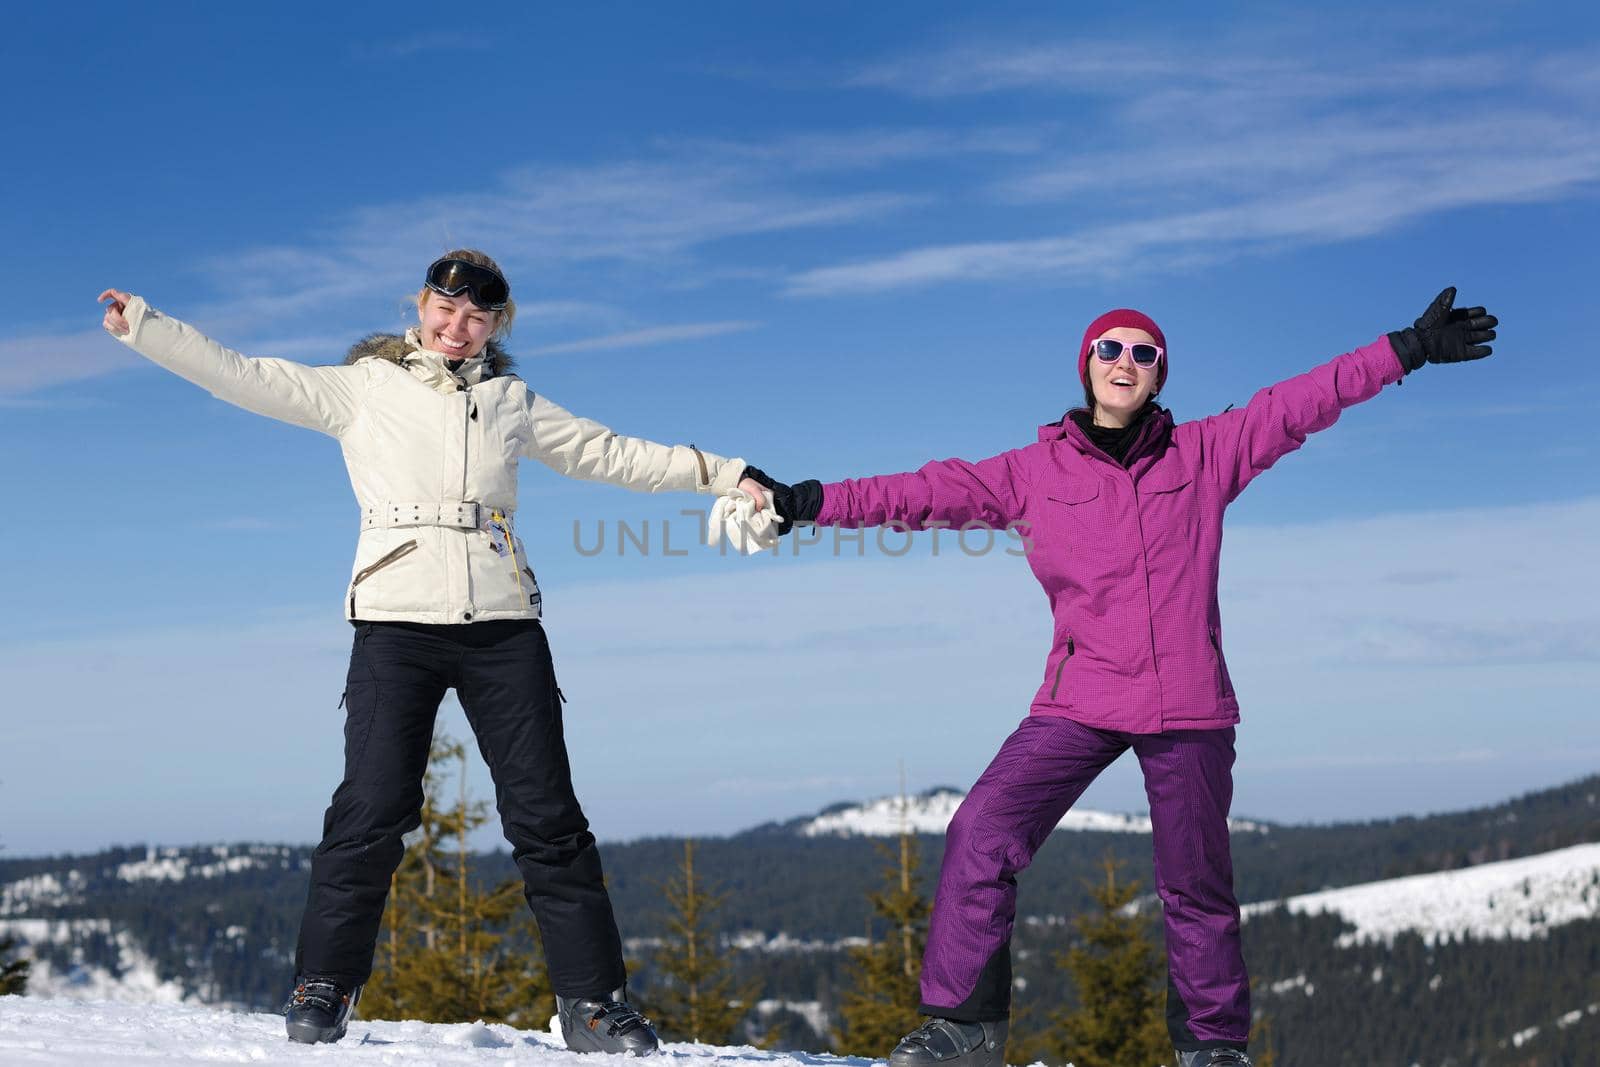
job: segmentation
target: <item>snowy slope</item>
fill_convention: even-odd
[[[1428,944],[1465,935],[1480,939],[1529,938],[1546,934],[1553,926],[1600,917],[1600,844],[1586,844],[1514,860],[1340,888],[1247,907],[1247,915],[1282,906],[1301,914],[1337,913],[1357,928],[1340,939],[1341,948],[1358,942],[1391,942],[1400,931],[1418,931]]]
[[[966,794],[954,789],[938,789],[907,798],[904,804],[899,796],[883,797],[861,804],[828,812],[803,824],[798,831],[804,836],[891,836],[899,834],[903,824],[913,833],[942,834]],[[1150,833],[1151,824],[1148,816],[1073,809],[1058,824],[1058,830]],[[1266,832],[1266,827],[1258,823],[1235,819],[1229,825],[1236,832]]]
[[[8,1067],[147,1067],[154,1064],[250,1063],[268,1067],[360,1065],[439,1067],[539,1064],[543,1067],[597,1067],[618,1061],[568,1052],[558,1036],[497,1025],[354,1022],[342,1043],[307,1046],[288,1044],[280,1015],[240,1014],[187,1005],[157,1005],[133,1009],[115,1003],[0,997],[0,1063]],[[733,1063],[764,1067],[864,1067],[873,1061],[816,1054],[771,1053],[748,1047],[727,1048],[689,1044],[671,1044],[656,1062],[665,1067],[708,1067]]]
[[[127,930],[115,929],[107,919],[46,920],[42,919],[0,920],[0,935],[11,935],[27,948],[31,963],[27,989],[33,994],[73,999],[110,1000],[128,1003],[177,1003],[185,998],[184,990],[177,982],[160,979],[155,963]],[[35,946],[51,943],[70,944],[87,935],[99,935],[114,941],[118,956],[118,975],[105,967],[79,962],[69,967],[58,967],[38,956]]]

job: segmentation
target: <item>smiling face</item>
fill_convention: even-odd
[[[453,298],[425,290],[419,305],[420,336],[424,348],[438,352],[453,360],[466,359],[480,354],[493,335],[499,322],[499,313],[476,307],[465,293]]]
[[[1118,327],[1107,330],[1096,339],[1106,338],[1124,342],[1124,350],[1114,363],[1105,363],[1092,353],[1088,360],[1087,371],[1095,400],[1094,421],[1097,425],[1112,427],[1126,427],[1153,394],[1160,372],[1160,363],[1144,369],[1134,363],[1126,346],[1135,343],[1157,343],[1156,338],[1145,330],[1127,327]]]

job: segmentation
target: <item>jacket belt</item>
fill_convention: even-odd
[[[439,526],[466,529],[480,529],[495,509],[491,506],[473,501],[445,502],[387,503],[363,508],[362,529],[412,526]],[[511,512],[501,508],[501,514],[509,520]]]

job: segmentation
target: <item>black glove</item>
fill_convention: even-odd
[[[1450,286],[1440,293],[1411,328],[1387,334],[1407,374],[1425,363],[1451,363],[1484,358],[1491,354],[1493,348],[1485,342],[1495,339],[1498,320],[1483,307],[1452,309],[1457,289]]]
[[[796,483],[792,486],[776,481],[758,468],[747,466],[740,479],[752,479],[772,493],[775,507],[781,518],[777,529],[780,536],[789,533],[796,524],[813,524],[823,504],[822,484],[816,480],[808,480]]]

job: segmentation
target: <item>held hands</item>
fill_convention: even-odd
[[[806,480],[789,485],[777,481],[758,468],[746,466],[741,487],[752,481],[769,493],[780,521],[776,531],[780,535],[789,533],[796,524],[809,524],[814,522],[821,509],[823,501],[821,483],[815,480]]]
[[[1452,308],[1457,290],[1449,286],[1441,292],[1410,328],[1389,334],[1389,339],[1406,372],[1414,371],[1425,363],[1451,363],[1485,358],[1493,352],[1488,342],[1495,339],[1498,319],[1481,306],[1462,309]]]
[[[706,540],[708,545],[717,546],[725,536],[736,550],[746,555],[777,547],[779,540],[778,528],[781,517],[773,505],[771,496],[757,483],[754,493],[748,492],[743,485],[720,496],[713,505],[707,521]]]
[[[708,523],[706,543],[716,546],[724,535],[737,549],[747,554],[776,546],[781,535],[789,533],[796,525],[813,523],[821,510],[823,499],[821,482],[813,480],[802,481],[792,486],[776,481],[759,469],[747,466],[738,488],[719,499],[713,507]]]
[[[130,327],[125,317],[126,306],[133,299],[132,294],[114,289],[105,289],[96,300],[103,302],[110,300],[103,317],[103,327],[114,336],[126,335],[129,331]]]
[[[743,477],[736,488],[750,495],[755,501],[755,510],[760,511],[768,504],[767,494],[763,493],[763,486],[748,475]]]
[[[713,505],[707,520],[706,535],[707,544],[716,547],[724,536],[734,548],[745,555],[776,547],[778,540],[777,524],[781,517],[774,508],[772,497],[761,484],[746,475],[735,489],[723,493]]]

